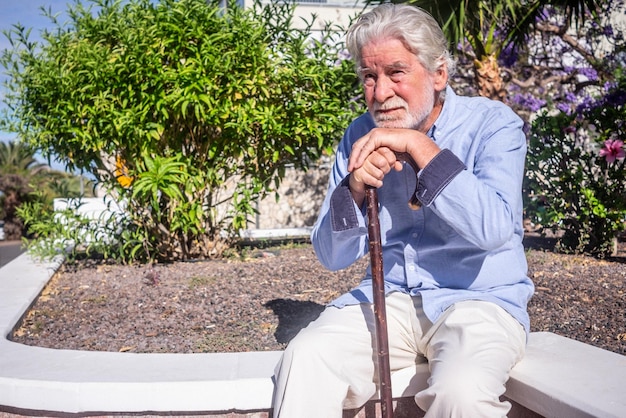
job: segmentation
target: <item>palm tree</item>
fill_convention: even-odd
[[[51,169],[48,165],[41,163],[35,158],[34,153],[28,146],[18,142],[0,142],[0,218],[5,220],[4,232],[7,239],[19,239],[22,235],[24,225],[17,215],[17,208],[24,203],[28,202],[39,201],[52,210],[53,199],[57,197],[72,198],[93,196],[93,184],[90,180],[86,182],[86,188],[82,178],[66,172]]]
[[[583,21],[587,12],[595,15],[603,1],[609,0],[432,0],[408,0],[399,2],[404,2],[418,6],[430,12],[442,25],[444,32],[452,45],[457,45],[461,42],[467,42],[473,54],[475,79],[480,95],[503,101],[506,95],[498,60],[502,51],[509,45],[522,45],[533,29],[533,25],[546,6],[552,5],[565,13],[568,25],[575,21]],[[384,0],[368,0],[368,3],[380,3]]]
[[[18,142],[0,142],[0,213],[5,220],[4,229],[6,239],[10,240],[19,239],[22,234],[23,225],[16,212],[17,208],[23,203],[27,201],[34,190],[32,184],[40,182],[42,171],[49,168],[35,159],[34,154],[28,147]]]
[[[25,145],[19,142],[0,142],[0,175],[11,174],[24,174],[31,173],[35,174],[48,167],[46,165],[39,162],[35,159],[33,151],[31,150]]]

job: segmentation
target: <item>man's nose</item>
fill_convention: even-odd
[[[393,88],[395,84],[387,77],[379,77],[376,83],[374,93],[374,97],[377,102],[383,103],[387,100],[395,95]]]

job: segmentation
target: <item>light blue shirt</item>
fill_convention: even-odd
[[[523,219],[522,186],[526,148],[526,140],[521,119],[503,103],[482,98],[457,96],[448,86],[442,111],[428,134],[443,151],[417,176],[408,164],[401,172],[392,171],[385,176],[383,185],[378,191],[381,234],[386,292],[399,291],[422,297],[425,314],[433,323],[453,303],[465,300],[482,300],[494,302],[505,309],[529,331],[527,303],[534,291],[533,283],[527,276],[527,265],[523,244]],[[347,185],[347,163],[352,144],[375,126],[370,114],[364,114],[350,125],[338,147],[327,194],[311,236],[313,245],[320,262],[331,271],[346,268],[368,253],[368,235],[365,209],[356,207]],[[338,307],[372,301],[371,270],[369,266],[363,279],[356,288],[330,303]],[[407,206],[415,187],[419,180],[417,196],[424,206],[415,212]]]

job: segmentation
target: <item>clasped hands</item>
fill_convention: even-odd
[[[392,170],[400,171],[403,167],[402,161],[413,162],[416,172],[426,166],[440,151],[436,143],[423,133],[412,129],[390,128],[374,128],[354,143],[348,162],[348,169],[350,173],[349,185],[355,202],[360,206],[364,202],[366,185],[378,188],[383,185],[384,176]]]

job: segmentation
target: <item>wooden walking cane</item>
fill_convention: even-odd
[[[393,409],[389,357],[387,323],[386,318],[383,261],[381,238],[378,208],[378,199],[376,187],[367,186],[366,191],[370,258],[372,274],[374,311],[376,323],[376,345],[379,375],[381,408],[382,418],[393,418]]]
[[[373,287],[373,297],[376,332],[376,345],[379,375],[381,408],[382,418],[393,418],[393,407],[389,357],[384,278],[382,246],[379,217],[377,188],[367,185],[365,192],[367,208],[369,243],[369,247]],[[417,174],[419,168],[408,154],[403,153],[397,155],[398,160],[407,162]],[[414,192],[409,202],[409,207],[414,210],[420,209],[421,205]]]

